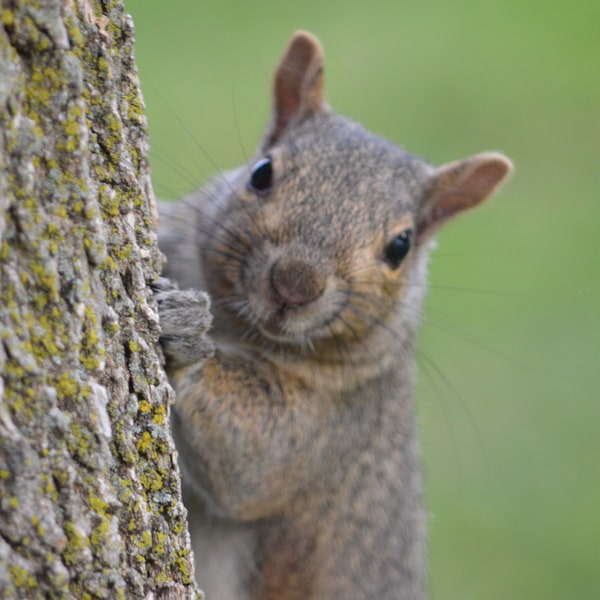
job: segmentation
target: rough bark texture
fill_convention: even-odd
[[[168,420],[171,393],[156,350],[158,324],[148,285],[157,275],[161,261],[153,230],[153,202],[146,156],[148,143],[133,55],[133,26],[120,0],[1,0],[0,27],[0,598],[195,598],[188,538]]]

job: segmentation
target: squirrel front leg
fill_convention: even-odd
[[[160,340],[166,363],[166,368],[169,373],[184,366],[204,361],[214,354],[214,345],[207,334],[212,322],[212,316],[210,312],[210,299],[206,293],[196,290],[179,290],[177,284],[167,278],[161,277],[151,285],[158,308],[161,332]]]
[[[237,520],[248,521],[280,514],[284,508],[289,512],[300,489],[313,479],[319,460],[319,446],[327,442],[322,430],[323,418],[322,404],[310,400],[314,392],[289,372],[284,373],[274,364],[262,358],[259,362],[248,356],[235,355],[214,349],[206,334],[210,321],[207,295],[193,290],[179,290],[167,280],[161,280],[155,287],[162,331],[161,340],[171,381],[176,393],[172,422],[180,463],[187,485],[203,499],[208,508],[219,516]]]

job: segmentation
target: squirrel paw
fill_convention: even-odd
[[[196,290],[179,290],[176,285],[167,279],[161,278],[152,285],[158,307],[161,332],[159,339],[169,368],[179,368],[208,359],[214,354],[214,346],[207,333],[212,321],[212,316],[210,312],[210,299],[206,293]]]

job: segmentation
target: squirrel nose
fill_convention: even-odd
[[[274,300],[283,307],[289,308],[307,305],[321,296],[325,290],[326,278],[315,266],[302,259],[280,259],[272,265],[270,279]]]

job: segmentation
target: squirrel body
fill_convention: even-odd
[[[172,419],[196,559],[196,577],[210,599],[301,599],[366,598],[416,600],[426,598],[427,576],[425,512],[413,400],[415,343],[426,286],[428,251],[433,234],[447,220],[488,197],[512,169],[509,161],[498,153],[485,153],[437,168],[333,112],[324,101],[322,47],[310,33],[294,34],[274,75],[272,120],[251,164],[222,175],[181,202],[160,206],[159,242],[168,259],[165,276],[179,285],[163,284],[157,293],[167,368],[177,396]]]

